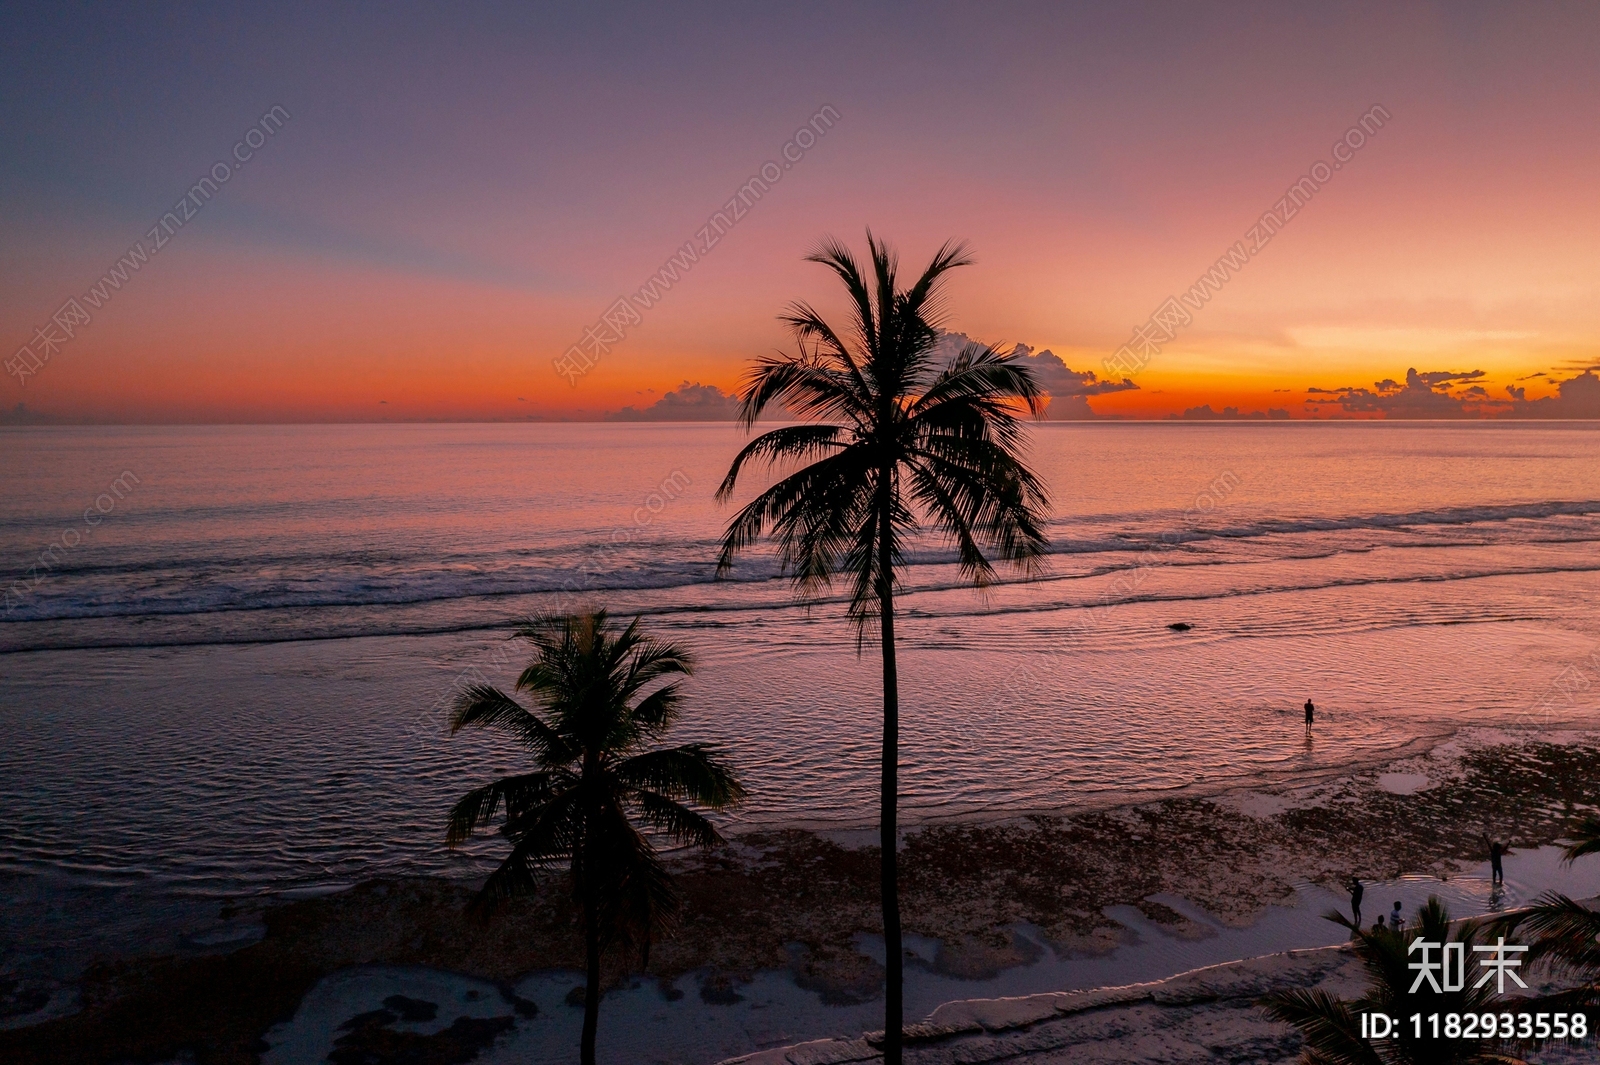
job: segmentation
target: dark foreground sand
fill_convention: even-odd
[[[1352,873],[1377,880],[1405,873],[1453,874],[1459,861],[1482,859],[1481,830],[1531,846],[1559,839],[1600,799],[1600,739],[1579,735],[1560,742],[1506,737],[1481,745],[1454,743],[1427,756],[1293,792],[1237,792],[1215,798],[1181,798],[1080,815],[1034,816],[1003,823],[931,826],[907,834],[902,865],[905,930],[940,941],[936,969],[977,978],[1029,959],[1011,927],[1031,922],[1061,949],[1108,949],[1121,931],[1101,911],[1125,903],[1181,934],[1189,919],[1148,898],[1161,892],[1186,897],[1228,923],[1247,924],[1271,903],[1292,899],[1296,881],[1337,885]],[[265,939],[229,954],[113,960],[93,966],[82,983],[80,1012],[32,1027],[0,1032],[0,1060],[18,1063],[161,1061],[189,1052],[198,1065],[255,1063],[269,1027],[292,1016],[305,991],[327,973],[360,964],[421,965],[505,982],[506,1019],[431,1036],[399,1036],[379,1025],[351,1036],[351,1061],[464,1062],[518,1020],[510,981],[533,970],[582,968],[572,911],[556,890],[508,906],[487,925],[463,913],[473,887],[440,879],[365,882],[349,892],[265,908]],[[731,985],[755,970],[788,970],[827,1001],[867,1001],[881,994],[882,968],[856,950],[855,937],[878,927],[876,849],[848,847],[812,832],[786,831],[745,835],[717,854],[683,861],[678,874],[687,902],[682,928],[652,949],[650,973],[664,978],[709,969]],[[638,959],[612,954],[607,979],[616,983],[638,969]],[[1423,778],[1426,789],[1400,795]]]
[[[1365,988],[1363,966],[1347,947],[1330,947],[1284,953],[1203,968],[1160,981],[1090,990],[946,1003],[924,1022],[907,1028],[905,1058],[909,1065],[1197,1065],[1286,1063],[1298,1058],[1301,1040],[1292,1027],[1269,1020],[1257,1004],[1265,994],[1288,989],[1315,988],[1343,998],[1357,998]],[[830,1039],[768,1050],[730,1060],[722,1065],[869,1065],[881,1061],[881,1032],[854,1039]],[[1548,1043],[1531,1058],[1540,1065],[1576,1065],[1596,1058],[1592,1039]],[[1530,993],[1554,990],[1530,973]]]

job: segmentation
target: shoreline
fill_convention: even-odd
[[[1514,842],[1524,847],[1551,842],[1594,806],[1600,734],[1577,729],[1519,736],[1495,729],[1466,729],[1418,754],[1397,749],[1381,762],[1284,786],[1275,781],[1102,809],[914,826],[904,836],[902,900],[908,932],[929,942],[929,971],[951,980],[986,981],[1036,961],[1040,947],[1015,933],[1024,924],[1061,956],[1099,957],[1128,942],[1131,918],[1179,939],[1249,926],[1271,907],[1293,902],[1304,885],[1335,885],[1352,870],[1373,881],[1404,873],[1457,879],[1463,862],[1478,860],[1476,833],[1522,827]],[[265,1033],[293,1017],[312,986],[332,974],[362,966],[419,966],[509,985],[533,974],[579,969],[571,910],[555,889],[510,906],[488,926],[462,917],[471,884],[442,878],[388,878],[297,901],[252,900],[223,910],[224,925],[260,921],[265,936],[239,949],[96,962],[81,980],[81,1011],[36,1025],[0,1031],[0,1056],[19,1062],[60,1060],[50,1047],[72,1046],[84,1061],[173,1057],[187,1046],[207,1047],[201,1061],[259,1062]],[[695,972],[729,1001],[762,973],[779,973],[823,1003],[864,1005],[881,998],[882,966],[863,949],[877,925],[875,847],[848,847],[830,834],[789,828],[741,832],[711,856],[673,858],[687,906],[678,934],[654,947],[649,971],[612,953],[605,975],[608,987],[653,985],[670,1001],[676,979]],[[1122,922],[1105,911],[1126,909]]]
[[[1511,729],[1488,724],[1451,725],[1440,731],[1417,735],[1394,748],[1350,755],[1350,760],[1308,771],[1291,766],[1205,782],[1195,782],[1166,789],[1088,791],[1077,797],[1072,805],[1029,807],[972,807],[929,817],[900,810],[902,835],[931,827],[958,825],[994,826],[1037,818],[1069,818],[1181,799],[1215,799],[1243,791],[1284,790],[1332,782],[1405,759],[1422,756],[1471,734],[1543,737],[1600,734],[1590,720],[1574,720],[1536,729]],[[871,832],[876,840],[877,820],[793,819],[741,823],[728,833],[730,839],[747,834],[791,830],[810,832],[826,837]],[[1297,717],[1300,711],[1284,711],[1285,717]]]
[[[1272,992],[1313,989],[1348,999],[1358,998],[1367,988],[1365,968],[1348,943],[1282,951],[1189,969],[1158,980],[1000,998],[954,1000],[940,1005],[924,1019],[904,1027],[905,1061],[938,1065],[1064,1061],[1126,1065],[1210,1065],[1218,1060],[1217,1047],[1228,1047],[1236,1059],[1262,1063],[1298,1061],[1303,1037],[1288,1024],[1267,1018],[1258,1007],[1261,998]],[[789,1046],[764,1049],[722,1061],[717,1065],[855,1065],[881,1061],[882,1030],[851,1037],[811,1040]],[[1553,1042],[1538,1051],[1537,1061],[1551,1063],[1579,1060],[1580,1051]],[[1530,994],[1547,994],[1563,986],[1543,967],[1529,972]],[[1593,909],[1600,897],[1581,900]]]

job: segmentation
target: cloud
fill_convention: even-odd
[[[1214,421],[1273,420],[1289,420],[1291,416],[1286,409],[1272,408],[1265,412],[1259,410],[1242,414],[1237,407],[1227,406],[1220,412],[1213,410],[1209,403],[1201,406],[1188,408],[1181,414],[1167,414],[1167,420]]]
[[[1047,349],[1036,352],[1028,345],[1019,343],[1011,350],[1032,372],[1041,389],[1051,397],[1045,415],[1049,420],[1090,420],[1103,417],[1090,407],[1087,397],[1137,389],[1138,385],[1128,378],[1120,380],[1102,380],[1092,370],[1076,371],[1067,366],[1063,359]],[[972,340],[963,333],[947,332],[941,338],[936,357],[943,359],[953,355]]]
[[[1375,382],[1371,390],[1363,387],[1311,388],[1306,391],[1311,394],[1330,395],[1330,399],[1308,401],[1314,404],[1335,404],[1348,413],[1379,414],[1386,418],[1409,419],[1456,419],[1498,414],[1507,401],[1490,399],[1482,385],[1472,385],[1453,396],[1451,387],[1475,381],[1484,376],[1484,371],[1436,371],[1420,372],[1412,368],[1407,371],[1404,385],[1390,379]]]
[[[1590,419],[1600,419],[1600,379],[1593,370],[1586,370],[1577,376],[1558,383],[1558,395],[1526,400],[1524,388],[1507,386],[1507,392],[1512,396],[1512,408],[1508,416],[1515,418]]]
[[[604,415],[607,421],[731,421],[737,416],[738,399],[722,392],[719,387],[685,380],[674,390],[666,392],[659,400],[641,410],[630,405]]]

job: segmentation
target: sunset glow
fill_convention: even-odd
[[[558,1063],[581,1065],[1298,1063],[1567,1065],[1600,1057],[1600,92],[1600,4],[1472,0],[751,4],[8,0],[0,52],[0,1060],[4,1065]]]
[[[5,407],[68,421],[598,419],[629,405],[641,411],[684,382],[733,391],[747,358],[790,343],[775,316],[790,298],[833,299],[824,277],[800,260],[827,233],[856,241],[869,223],[915,261],[952,236],[970,241],[979,261],[952,282],[950,327],[987,342],[1053,351],[1072,371],[1096,371],[1165,300],[1183,295],[1272,211],[1282,224],[1194,307],[1193,320],[1133,377],[1138,389],[1088,397],[1094,415],[1156,419],[1206,406],[1314,417],[1424,414],[1417,404],[1339,400],[1312,391],[1404,385],[1407,371],[1482,375],[1437,387],[1436,415],[1512,416],[1546,396],[1600,360],[1600,208],[1596,21],[1580,7],[1519,11],[1483,5],[1372,6],[1334,18],[1299,9],[1274,16],[1154,7],[1112,23],[1092,9],[1032,11],[981,30],[955,10],[919,20],[894,53],[874,46],[895,17],[852,9],[695,29],[642,9],[597,29],[588,15],[536,20],[501,12],[445,29],[439,12],[371,28],[358,59],[341,52],[356,19],[312,8],[267,34],[240,12],[176,30],[128,12],[102,11],[69,43],[42,13],[16,15],[7,49],[0,318],[8,358],[143,240],[149,257],[34,374],[7,376]],[[688,245],[692,260],[574,386],[552,366],[621,296],[633,297]],[[152,229],[209,172],[229,179],[191,201],[193,217]],[[1285,197],[1316,165],[1338,163],[1315,188]],[[1563,408],[1568,416],[1600,414],[1593,392]],[[727,209],[770,162],[765,191]]]

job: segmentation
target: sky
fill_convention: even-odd
[[[6,5],[0,57],[0,312],[5,420],[144,422],[722,418],[751,358],[793,345],[776,316],[796,298],[842,316],[837,282],[804,257],[829,235],[862,249],[867,228],[894,244],[912,273],[947,239],[967,240],[976,262],[950,277],[948,330],[1025,356],[1051,389],[1051,418],[1600,417],[1600,9],[1591,4],[1496,5],[1452,2],[1355,5],[798,5],[787,13],[753,5]]]

